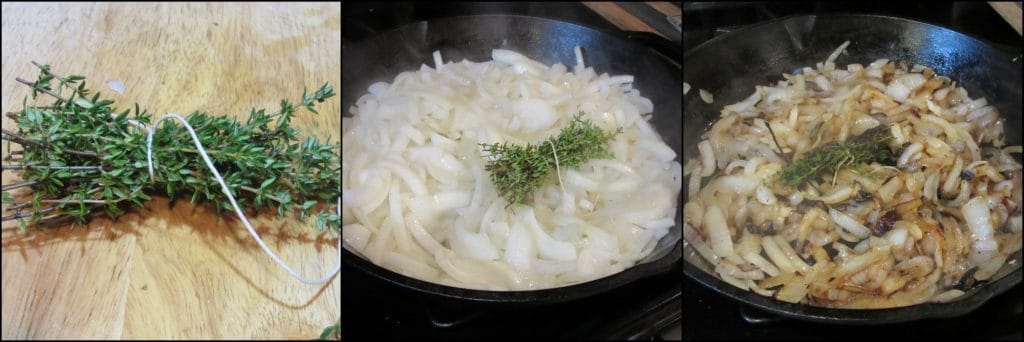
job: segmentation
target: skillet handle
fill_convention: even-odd
[[[665,38],[653,33],[638,31],[624,31],[625,37],[626,39],[651,48],[668,57],[677,62],[681,62],[682,48],[680,44],[676,44]]]

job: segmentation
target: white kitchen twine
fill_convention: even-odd
[[[196,147],[206,164],[212,172],[215,178],[220,185],[222,190],[229,200],[238,216],[253,237],[268,255],[283,268],[294,277],[305,283],[313,285],[317,285],[325,283],[340,271],[340,254],[338,264],[334,270],[319,280],[309,280],[304,278],[284,262],[274,253],[269,248],[255,231],[245,215],[240,208],[222,177],[211,161],[193,129],[185,118],[173,113],[168,113],[159,119],[152,125],[147,127],[145,124],[130,119],[131,123],[143,129],[147,132],[147,157],[149,172],[152,180],[154,176],[152,152],[152,142],[153,134],[156,128],[163,120],[171,118],[176,119],[181,122],[190,134]],[[339,196],[338,201],[338,215],[340,216],[341,199]],[[341,240],[339,236],[338,246],[339,254],[341,247]]]

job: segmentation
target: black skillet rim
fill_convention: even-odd
[[[835,13],[811,14],[795,14],[752,24],[745,26],[730,32],[724,33],[707,40],[700,44],[684,52],[684,62],[687,56],[719,40],[725,39],[737,32],[741,32],[772,24],[779,22],[805,17],[870,17],[902,21],[933,26],[964,36],[968,37],[979,42],[990,49],[1004,53],[999,49],[993,47],[988,40],[972,34],[964,33],[960,32],[949,26],[942,24],[919,20],[888,15],[876,14],[865,14],[837,12]]]
[[[545,304],[566,302],[603,293],[649,276],[662,273],[671,269],[673,265],[682,260],[682,239],[680,239],[670,252],[658,259],[642,264],[633,266],[615,274],[585,282],[561,287],[524,291],[495,291],[461,288],[429,282],[406,276],[375,264],[346,248],[342,248],[342,260],[347,263],[383,281],[418,292],[460,300],[481,303],[519,305]],[[618,33],[597,29],[582,25],[548,18],[520,15],[487,14],[477,15],[454,16],[410,23],[379,33],[383,35],[413,26],[445,21],[484,17],[516,17],[572,25],[598,33],[605,34],[625,42],[650,49],[655,55],[659,55],[667,62],[671,60],[656,48],[639,43],[628,36],[629,32]],[[371,37],[352,44],[354,50],[374,38]],[[677,205],[677,218],[681,218],[682,207]],[[681,63],[673,65],[681,71]],[[681,229],[680,220],[677,227]]]
[[[570,301],[603,293],[640,279],[667,271],[681,258],[682,246],[680,242],[671,252],[659,259],[648,263],[631,267],[620,272],[601,278],[582,283],[562,287],[525,291],[493,291],[461,288],[424,281],[398,273],[377,265],[346,249],[342,248],[342,260],[379,279],[404,288],[427,294],[480,303],[507,304],[546,304]]]
[[[960,316],[975,310],[993,297],[1004,292],[1021,283],[1024,270],[1020,266],[994,282],[987,283],[968,292],[959,299],[946,303],[925,303],[911,306],[882,309],[836,309],[789,303],[781,301],[737,288],[698,268],[684,259],[683,273],[705,286],[736,301],[750,305],[763,310],[791,318],[828,323],[855,324],[882,324],[904,322],[929,318],[946,318]],[[710,45],[728,37],[761,27],[799,18],[810,17],[871,17],[902,21],[931,26],[970,38],[999,54],[1005,54],[1000,50],[995,48],[986,40],[963,33],[943,25],[893,16],[869,14],[836,13],[832,14],[797,14],[753,24],[708,40],[689,50],[684,53],[684,64],[687,57]]]

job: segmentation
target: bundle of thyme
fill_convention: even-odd
[[[219,215],[222,209],[234,210],[201,158],[185,128],[172,121],[164,123],[153,132],[154,175],[150,176],[146,153],[147,132],[138,123],[151,123],[152,115],[135,104],[134,110],[117,111],[112,100],[104,99],[97,92],[90,99],[85,77],[75,75],[59,76],[48,66],[33,62],[41,71],[33,83],[17,77],[18,82],[31,86],[33,100],[42,92],[57,100],[45,106],[26,106],[24,99],[22,111],[5,113],[17,123],[16,133],[3,129],[2,139],[9,145],[14,142],[23,148],[3,158],[2,171],[16,170],[24,182],[2,186],[3,201],[9,214],[2,221],[19,220],[22,232],[31,224],[40,225],[68,219],[82,225],[101,210],[114,220],[133,205],[140,206],[154,194],[166,195],[173,199],[182,196],[214,203]],[[330,206],[340,195],[340,144],[321,143],[316,137],[298,138],[299,131],[290,125],[297,107],[287,100],[281,100],[279,109],[269,115],[265,109],[252,110],[243,123],[236,118],[193,112],[186,117],[241,207],[253,211],[275,207],[281,217],[297,210],[302,219],[315,215],[317,231],[327,228],[340,234],[340,217]],[[326,84],[312,94],[303,93],[300,105],[315,113],[314,106],[335,95],[331,86]],[[32,189],[26,199],[17,200],[8,191],[25,187]]]
[[[796,188],[822,175],[830,175],[845,167],[858,165],[863,163],[884,162],[892,159],[892,153],[888,146],[893,137],[888,126],[879,126],[868,130],[861,134],[844,142],[834,142],[827,144],[808,152],[804,158],[789,164],[778,173],[778,180],[784,185]]]
[[[484,151],[490,153],[490,159],[485,166],[485,170],[491,173],[491,179],[498,190],[500,196],[508,196],[509,205],[523,203],[543,182],[551,170],[561,167],[575,168],[591,159],[605,159],[614,157],[605,145],[623,131],[621,127],[611,133],[605,132],[588,120],[583,120],[583,111],[574,116],[569,126],[562,129],[558,135],[539,143],[522,146],[505,142],[498,144],[482,144]]]

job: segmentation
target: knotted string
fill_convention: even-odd
[[[137,122],[130,122],[143,129],[147,134],[147,155],[148,167],[151,178],[151,180],[155,179],[154,172],[152,152],[152,142],[154,133],[156,128],[163,120],[171,118],[176,119],[181,122],[190,134],[199,153],[221,187],[222,191],[226,195],[239,218],[263,250],[277,263],[294,277],[305,283],[313,285],[317,285],[325,283],[340,271],[340,260],[334,270],[319,280],[309,280],[304,278],[283,261],[272,251],[269,248],[255,231],[245,215],[240,208],[226,183],[219,172],[213,164],[207,154],[198,137],[186,119],[174,113],[169,113],[159,119],[152,125],[147,127],[145,124]],[[337,210],[340,217],[341,199],[339,196]],[[339,254],[341,247],[341,240],[339,237],[338,246]]]

